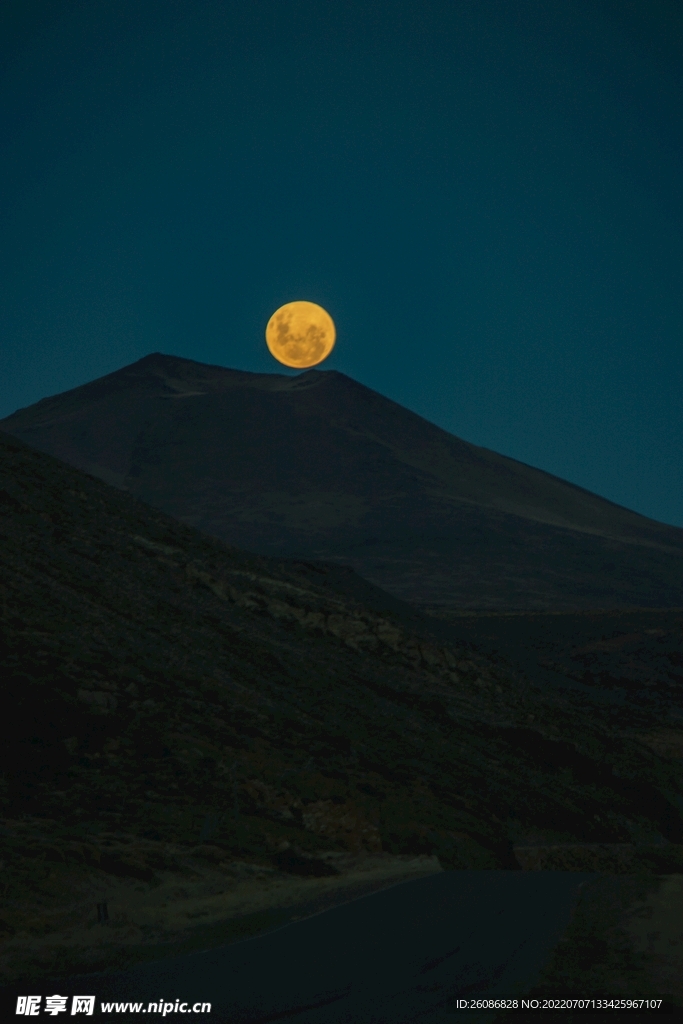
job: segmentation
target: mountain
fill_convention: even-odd
[[[683,530],[652,521],[544,472],[460,440],[399,405],[338,372],[313,370],[294,376],[240,372],[155,353],[102,378],[19,411],[0,422],[4,431],[140,498],[185,523],[236,546],[265,555],[294,556],[344,564],[398,598],[441,612],[460,609],[566,609],[683,606]]]
[[[453,633],[454,626],[420,614],[340,566],[245,554],[6,434],[0,434],[0,847],[4,868],[0,920],[0,973],[48,972],[69,943],[94,947],[94,904],[130,881],[126,907],[106,941],[126,945],[130,935],[165,937],[160,921],[181,903],[185,928],[224,894],[235,871],[298,877],[334,877],[336,857],[437,857],[443,867],[506,867],[579,864],[619,862],[670,871],[683,863],[683,777],[681,773],[681,621],[674,613],[652,612],[606,627],[614,642],[594,642],[606,629],[589,616],[590,642],[567,654],[565,637],[553,656],[567,672],[536,681],[484,647],[491,639],[485,627],[480,648]],[[612,648],[631,665],[634,645],[640,664],[662,643],[655,698],[638,673],[612,697],[608,675]],[[600,676],[573,683],[577,656]],[[206,890],[191,908],[186,904],[199,876]]]

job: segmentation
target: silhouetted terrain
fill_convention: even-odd
[[[158,873],[189,870],[185,859],[203,843],[204,856],[302,875],[334,875],[334,853],[437,855],[443,867],[515,867],[527,857],[568,857],[584,869],[592,859],[618,870],[637,862],[654,870],[675,870],[683,840],[681,613],[644,612],[642,621],[573,617],[565,637],[548,643],[553,669],[524,668],[522,655],[490,635],[512,617],[476,618],[450,623],[428,618],[375,589],[346,568],[248,555],[188,527],[134,498],[11,438],[0,434],[0,598],[2,613],[2,790],[6,936],[16,932],[31,900],[40,926],[64,897],[65,881],[95,870],[152,884]],[[635,643],[644,658],[661,657],[650,687],[628,650]],[[628,666],[610,682],[594,672],[613,656]],[[589,667],[578,690],[574,678],[578,664]],[[576,640],[582,621],[587,622],[587,645]]]
[[[269,555],[294,555],[343,563],[401,599],[434,608],[553,609],[683,606],[683,530],[659,524],[543,472],[465,442],[338,372],[312,370],[295,377],[240,372],[156,353],[103,378],[20,411],[0,422],[2,428],[32,445],[132,493],[186,523],[237,546]]]

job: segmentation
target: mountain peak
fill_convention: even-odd
[[[538,609],[683,605],[683,530],[656,523],[551,475],[462,440],[340,372],[313,368],[297,375],[255,373],[204,364],[180,356],[151,353],[131,365],[7,417],[0,426],[35,447],[56,456],[233,545],[266,554],[325,559],[348,565],[398,598],[437,608],[515,608]]]

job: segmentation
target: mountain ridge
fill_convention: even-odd
[[[309,370],[295,377],[233,370],[155,352],[126,367],[60,395],[49,397],[0,421],[1,428],[35,446],[136,495],[185,522],[237,546],[266,554],[316,558],[348,564],[376,585],[413,604],[446,608],[574,609],[613,606],[677,606],[683,604],[683,530],[654,521],[554,475],[464,441],[338,371]]]

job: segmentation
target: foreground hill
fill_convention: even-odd
[[[209,538],[137,499],[0,433],[1,792],[5,895],[0,926],[11,950],[28,928],[45,936],[65,914],[72,922],[93,909],[85,895],[63,906],[93,878],[131,879],[142,888],[197,870],[197,858],[214,861],[220,871],[275,871],[279,876],[332,878],[337,857],[438,857],[442,867],[516,867],[523,862],[512,847],[585,843],[628,845],[621,853],[643,847],[641,861],[655,868],[678,863],[683,835],[683,782],[680,761],[651,739],[652,731],[681,715],[680,684],[668,679],[667,711],[643,703],[614,718],[615,705],[536,684],[515,668],[454,638],[450,626],[424,617],[337,566],[254,557]],[[185,891],[174,884],[168,901]]]
[[[92,383],[42,401],[1,421],[0,427],[30,444],[133,494],[182,521],[230,543],[263,554],[323,559],[347,565],[400,599],[441,609],[468,608],[566,609],[683,606],[683,530],[659,524],[550,475],[461,440],[338,372],[312,370],[295,377],[240,372],[156,353]]]

